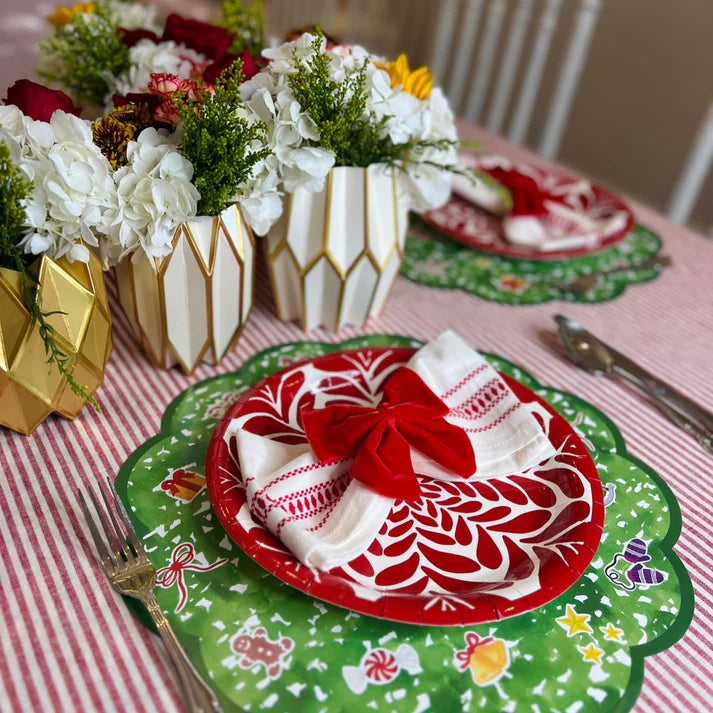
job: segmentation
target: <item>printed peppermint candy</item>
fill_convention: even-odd
[[[362,694],[370,684],[377,685],[386,685],[395,680],[402,670],[412,675],[421,673],[418,654],[410,645],[402,644],[393,652],[382,648],[378,648],[366,653],[362,659],[358,667],[346,666],[342,667],[342,675],[349,689],[356,694]]]

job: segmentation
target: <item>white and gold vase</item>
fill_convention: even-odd
[[[215,217],[199,216],[183,222],[175,231],[171,254],[161,259],[150,259],[143,254],[138,261],[128,257],[116,266],[119,301],[132,327],[136,339],[156,367],[169,368],[177,363],[189,375],[202,361],[217,364],[237,340],[252,308],[254,287],[255,241],[237,206],[232,205]]]
[[[375,164],[365,168],[337,167],[330,171],[323,191],[316,193],[300,189],[288,195],[282,218],[271,228],[266,239],[266,255],[278,316],[284,320],[298,320],[305,331],[321,325],[337,331],[346,324],[361,326],[372,316],[382,311],[402,262],[407,225],[408,201],[400,191],[395,170],[383,164]]]

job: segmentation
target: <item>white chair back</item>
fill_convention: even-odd
[[[524,142],[535,107],[563,2],[557,0],[441,0],[439,21],[435,30],[431,64],[437,77],[445,86],[454,108],[468,120],[482,123],[493,132],[504,133],[517,144]],[[547,158],[554,158],[558,152],[566,122],[589,48],[601,5],[601,0],[577,0],[578,7],[571,27],[569,41],[559,69],[556,88],[547,113],[544,130],[538,144],[538,152]],[[518,96],[513,97],[518,71],[523,75]],[[508,32],[503,33],[504,21],[509,12]],[[525,57],[526,44],[530,50]]]
[[[687,222],[696,204],[704,183],[713,163],[713,103],[711,103],[701,123],[683,168],[675,184],[667,209],[667,215],[672,221],[683,224]],[[713,238],[713,227],[710,234]]]
[[[518,144],[525,141],[546,72],[551,48],[557,32],[568,33],[568,41],[559,67],[553,67],[557,77],[554,93],[546,114],[544,128],[536,147],[545,158],[556,157],[603,0],[423,0],[264,0],[267,30],[274,40],[281,40],[286,30],[315,22],[347,41],[362,43],[374,51],[390,54],[408,50],[414,60],[424,46],[432,46],[429,64],[439,84],[443,85],[456,113],[471,121],[481,123],[496,133],[503,133]],[[572,5],[575,13],[564,12]],[[560,23],[561,14],[569,21]]]

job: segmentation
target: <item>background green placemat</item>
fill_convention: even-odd
[[[633,267],[657,255],[661,247],[661,241],[657,234],[638,224],[623,241],[615,246],[592,255],[564,260],[542,261],[504,257],[479,251],[444,236],[417,216],[413,216],[409,230],[401,274],[418,283],[434,287],[459,289],[487,300],[505,304],[520,305],[539,304],[554,300],[588,303],[597,303],[613,299],[623,293],[628,286],[649,281],[658,276],[659,270],[655,268],[643,269]],[[557,285],[569,283],[577,277],[620,266],[633,266],[624,271],[602,276],[592,290],[584,294],[574,294],[560,289]]]

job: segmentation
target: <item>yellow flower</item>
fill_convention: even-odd
[[[71,7],[58,7],[53,14],[46,17],[46,20],[57,27],[61,27],[69,23],[79,14],[94,14],[96,11],[96,3],[88,3],[80,2]]]
[[[401,54],[396,61],[388,63],[387,65],[376,63],[377,68],[385,70],[389,74],[392,88],[403,84],[403,90],[413,95],[420,100],[428,99],[432,91],[433,79],[433,75],[426,66],[421,67],[413,71],[410,70],[408,59],[405,54]]]

